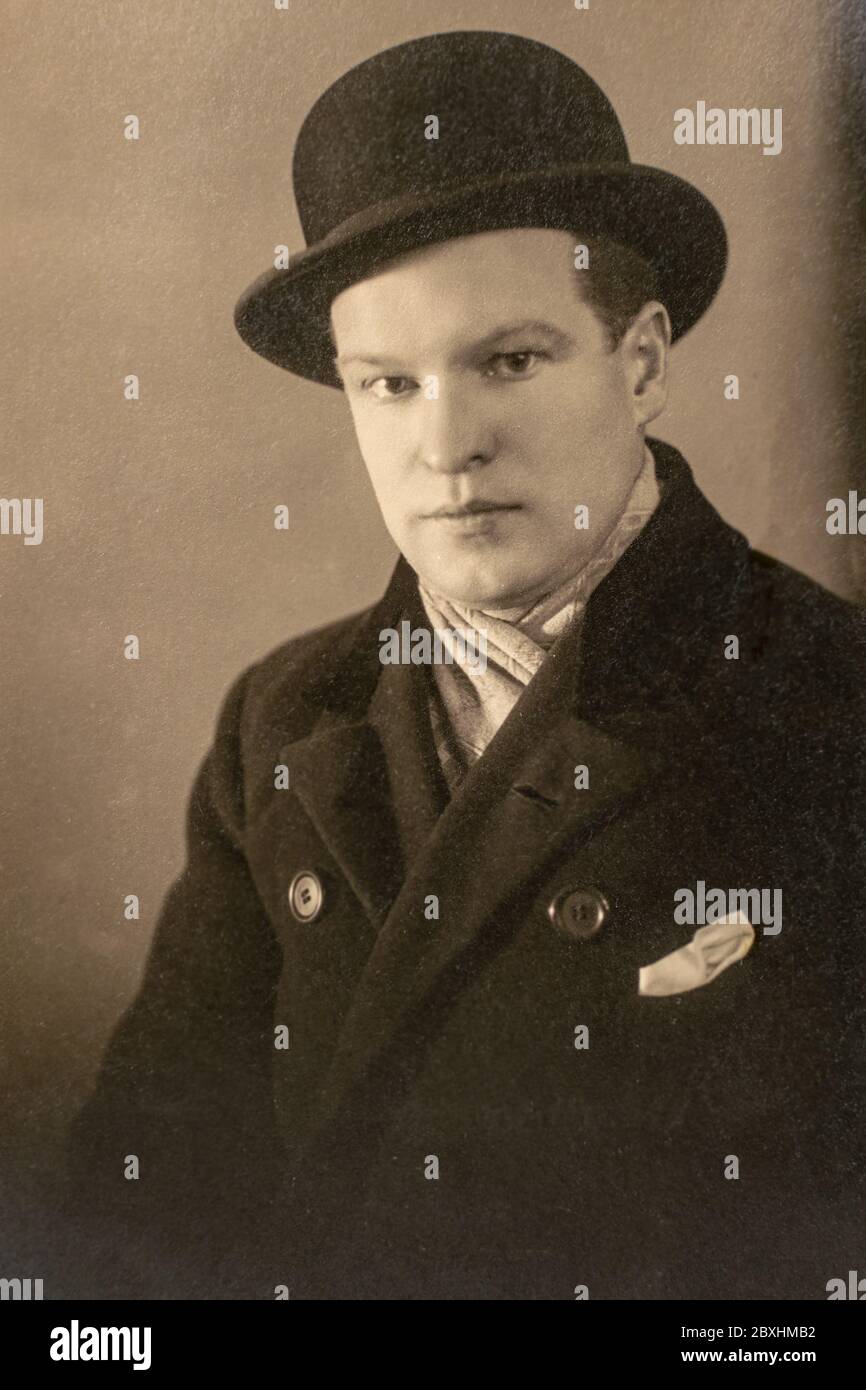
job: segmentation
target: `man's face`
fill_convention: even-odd
[[[667,319],[659,305],[642,316],[612,353],[603,325],[579,296],[573,234],[545,229],[518,229],[473,235],[414,251],[336,296],[330,322],[360,448],[389,533],[414,570],[435,590],[466,604],[505,608],[534,601],[570,576],[599,550],[625,504],[643,460],[642,426],[663,406]],[[588,529],[575,527],[578,507],[588,507]]]

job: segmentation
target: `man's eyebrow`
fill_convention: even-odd
[[[526,320],[511,324],[504,324],[497,327],[484,337],[476,346],[482,349],[492,347],[503,338],[523,333],[528,333],[544,336],[553,341],[557,346],[566,347],[575,345],[575,339],[566,332],[543,320]]]
[[[393,359],[386,358],[365,354],[356,353],[345,355],[335,355],[334,360],[338,367],[345,366],[352,363],[364,363],[368,365],[377,366],[386,365],[388,361]]]
[[[562,330],[543,320],[525,320],[520,322],[499,325],[471,347],[472,351],[487,350],[493,347],[504,338],[523,333],[531,333],[549,338],[558,348],[567,348],[575,345],[575,339]],[[357,361],[373,366],[383,366],[396,359],[389,357],[354,353],[335,356],[335,362],[339,369]]]

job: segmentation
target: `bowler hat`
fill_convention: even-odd
[[[606,236],[639,252],[656,271],[658,298],[668,307],[674,340],[686,332],[709,306],[723,277],[727,253],[725,229],[717,210],[694,186],[664,170],[632,163],[616,112],[600,88],[576,62],[545,44],[507,32],[459,31],[430,35],[386,49],[349,70],[319,96],[300,128],[293,159],[294,192],[307,245],[282,268],[270,268],[249,286],[235,306],[234,322],[242,338],[256,352],[281,367],[313,381],[339,387],[328,320],[332,298],[391,258],[422,246],[478,232],[520,227],[558,228],[590,237]]]

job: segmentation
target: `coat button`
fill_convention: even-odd
[[[572,939],[581,941],[591,939],[601,930],[609,911],[609,904],[598,888],[566,889],[557,894],[548,906],[548,915],[556,928]]]
[[[290,910],[297,921],[303,923],[310,923],[321,915],[324,902],[324,890],[321,880],[314,871],[306,869],[300,871],[293,877],[288,890],[288,899]]]

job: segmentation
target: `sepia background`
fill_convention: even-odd
[[[0,1275],[37,1276],[42,1222],[65,1128],[86,1095],[111,1027],[134,994],[163,894],[182,862],[185,803],[227,685],[240,669],[288,637],[364,606],[382,591],[395,557],[362,468],[342,394],[295,379],[248,352],[231,325],[235,299],[282,245],[303,245],[291,192],[291,152],[301,120],[321,90],[352,65],[387,46],[437,30],[505,29],[552,44],[585,66],[617,107],[634,160],[667,168],[698,185],[721,210],[732,244],[727,279],[712,310],[674,351],[671,405],[654,432],[682,449],[710,500],[757,545],[846,596],[866,599],[863,541],[826,535],[826,500],[866,484],[864,399],[863,74],[866,70],[863,7],[836,0],[595,0],[582,12],[569,0],[291,0],[285,12],[268,0],[114,0],[4,0],[2,6],[3,366],[4,440],[0,495],[46,499],[43,545],[0,536],[0,704],[3,1122],[0,1143]],[[773,159],[756,147],[675,146],[673,110],[696,104],[783,107],[783,153]],[[141,921],[123,920],[124,895],[140,896]],[[289,533],[273,530],[275,504],[290,506]],[[126,374],[140,376],[141,401],[123,400]],[[739,375],[741,400],[724,401],[726,374]],[[123,639],[139,636],[141,660],[124,660]],[[141,120],[138,142],[122,138],[127,114]]]

